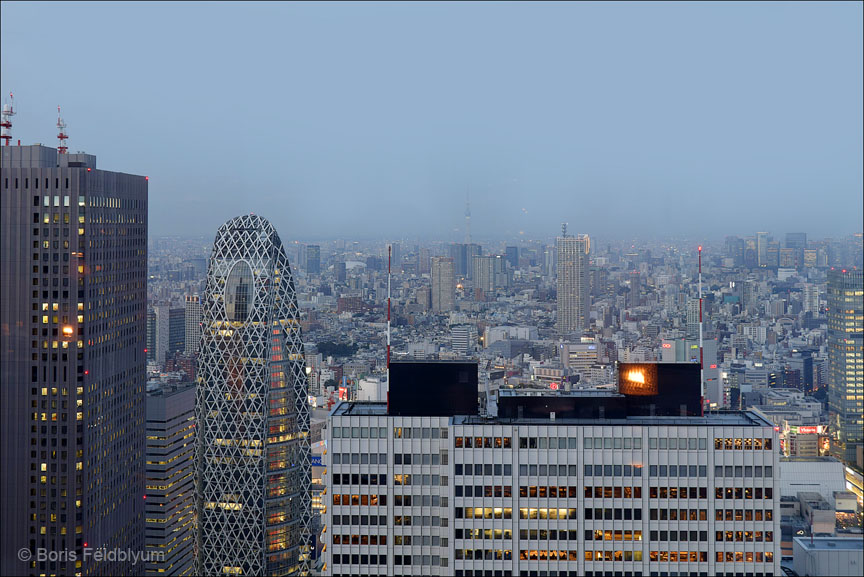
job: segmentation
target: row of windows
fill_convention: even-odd
[[[387,555],[383,554],[379,555],[375,554],[332,554],[332,560],[333,564],[378,565],[386,565],[387,561]]]
[[[396,495],[394,498],[394,506],[412,506],[412,502],[414,506],[430,506],[437,507],[439,506],[448,507],[448,496],[441,497],[438,495],[417,495],[413,496],[409,495]]]
[[[454,471],[455,475],[497,475],[512,476],[512,465],[508,464],[497,464],[493,465],[489,464],[481,465],[483,464],[462,464],[458,463],[454,465]]]
[[[578,509],[574,508],[519,508],[519,519],[578,519]]]
[[[425,474],[396,474],[394,477],[394,485],[401,486],[419,485],[436,486],[448,486],[448,477],[444,476]]]
[[[773,509],[767,509],[764,510],[758,509],[753,510],[749,509],[744,510],[740,509],[717,509],[715,512],[715,520],[722,521],[722,520],[731,521],[762,521],[763,519],[768,521],[773,520]]]
[[[699,542],[697,541],[707,542],[708,538],[708,531],[669,531],[663,530],[661,531],[653,530],[649,532],[650,541],[654,542],[659,541],[686,541]]]
[[[387,437],[386,427],[333,427],[331,437],[336,438],[379,438],[386,439]]]
[[[406,438],[404,439],[412,438],[437,439],[439,438],[448,439],[448,429],[445,427],[440,428],[436,427],[432,428],[424,427],[394,427],[394,438],[399,439]]]
[[[39,188],[39,179],[34,177],[34,188]],[[53,188],[59,189],[60,179],[55,177],[55,187]],[[14,178],[15,189],[19,189],[19,178]],[[9,178],[5,178],[4,188],[9,189]],[[24,178],[25,189],[29,187],[29,178]],[[65,188],[69,188],[69,179],[68,176],[65,180]],[[49,188],[48,184],[49,182],[48,177],[45,180],[45,189]],[[35,205],[38,205],[38,197],[34,197],[34,201]]]
[[[759,487],[753,488],[749,487],[745,488],[723,488],[719,487],[715,489],[715,499],[773,499],[773,488],[768,487],[764,488]]]
[[[437,546],[447,547],[449,542],[447,537],[441,537],[434,535],[426,535],[413,537],[409,535],[401,536],[397,534],[394,538],[395,545],[400,545],[409,546],[413,544],[420,546],[430,546],[439,547]]]
[[[585,520],[642,520],[642,508],[633,509],[624,508],[585,508]]]
[[[454,438],[455,444],[455,448],[511,448],[511,437],[463,437],[459,436]]]
[[[716,562],[757,562],[773,563],[773,552],[767,552],[741,552],[716,552],[715,557]]]
[[[454,558],[457,560],[512,560],[512,550],[508,549],[454,549]]]
[[[440,557],[436,555],[394,555],[394,565],[401,565],[405,566],[416,565],[423,565],[440,566],[444,567],[448,566],[448,559],[445,557]]]
[[[637,530],[633,531],[629,530],[593,530],[595,531],[585,530],[584,536],[586,541],[642,541],[642,530]]]
[[[714,450],[772,450],[772,438],[767,438],[763,439],[757,438],[714,438]]]
[[[707,477],[707,465],[649,465],[649,476],[672,477]]]
[[[448,526],[448,517],[430,516],[422,516],[418,515],[414,516],[403,515],[401,516],[394,516],[394,520],[393,524],[399,526],[430,526],[435,527],[439,526],[444,527]]]
[[[333,494],[332,497],[333,505],[368,506],[386,506],[387,502],[387,495],[369,495],[347,494]]]
[[[520,550],[519,556],[519,560],[530,561],[578,561],[578,552],[575,550],[535,550]]]
[[[534,529],[520,529],[519,535],[522,540],[567,540],[578,541],[578,530]]]
[[[387,545],[387,535],[377,535],[339,534],[334,534],[332,537],[332,544],[336,545],[340,544],[347,545]]]
[[[388,525],[386,515],[342,515],[334,514],[332,517],[332,524],[335,526],[339,525],[368,526],[384,526]]]
[[[439,454],[404,454],[398,453],[394,454],[394,465],[431,465],[435,466],[440,465],[445,465],[449,464],[446,451]]]
[[[649,520],[707,520],[707,509],[649,509]]]
[[[643,465],[584,465],[584,476],[609,476],[642,477]]]
[[[359,474],[355,473],[349,474],[346,473],[342,474],[337,473],[332,475],[332,485],[374,485],[387,486],[387,474]]]
[[[499,539],[512,539],[512,530],[508,529],[460,529],[458,528],[454,530],[454,535],[456,539]]]
[[[584,486],[584,498],[642,498],[642,487],[636,486],[632,487],[628,486],[620,487],[598,486]]]
[[[687,439],[674,437],[670,438],[649,438],[649,449],[656,449],[687,450],[707,450],[707,439],[703,438],[696,439],[692,438]]]
[[[512,486],[508,485],[504,486],[500,485],[469,486],[455,486],[455,497],[501,497],[508,498],[512,497]]]
[[[585,437],[583,440],[584,449],[642,449],[642,437],[635,437]]]
[[[703,551],[649,551],[649,562],[707,562],[707,552]]]
[[[707,498],[708,487],[649,487],[649,498],[672,498],[674,499],[679,498],[683,499],[687,498],[694,499],[700,498],[703,499]]]
[[[454,511],[454,518],[459,519],[463,518],[470,519],[474,518],[479,519],[512,519],[512,508],[507,507],[503,508],[498,507],[474,508],[469,507],[465,508],[461,507],[456,507]]]
[[[641,550],[633,551],[623,551],[619,550],[607,551],[595,551],[587,550],[583,552],[585,561],[642,561],[643,556]],[[707,553],[705,559],[707,562]]]
[[[387,464],[387,453],[382,453],[378,454],[374,453],[362,453],[331,453],[332,464],[336,465],[341,464]]]
[[[763,531],[716,531],[715,539],[716,541],[737,542],[763,542]],[[773,542],[773,531],[764,531],[764,542]]]
[[[773,477],[773,466],[763,466],[723,466],[717,465],[715,468],[715,477],[732,477],[736,478],[751,477],[764,477],[768,478]]]

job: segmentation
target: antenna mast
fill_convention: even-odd
[[[58,133],[57,137],[59,142],[58,149],[58,154],[66,154],[68,149],[66,145],[66,140],[68,136],[65,131],[66,127],[66,122],[61,118],[60,111],[61,108],[58,104],[58,118],[57,123]]]
[[[470,191],[466,191],[466,208],[465,212],[466,226],[465,243],[466,245],[471,243],[470,224],[470,220],[471,216],[470,211]]]
[[[9,95],[10,103],[4,103],[2,110],[2,122],[0,122],[0,138],[5,141],[5,146],[9,146],[12,138],[11,130],[12,126],[11,117],[15,115],[14,104],[14,97],[11,91]]]
[[[702,416],[704,416],[705,396],[704,366],[703,345],[703,309],[702,286],[702,271],[701,260],[702,246],[698,247],[698,279],[699,302],[699,342],[700,364],[700,392],[701,390],[700,404]]]

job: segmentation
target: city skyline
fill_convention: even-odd
[[[152,234],[205,233],[236,214],[266,212],[288,237],[415,235],[456,241],[465,237],[464,202],[470,194],[473,236],[534,237],[552,232],[565,219],[572,230],[595,236],[616,230],[648,235],[663,231],[689,235],[743,234],[758,230],[806,230],[815,236],[860,230],[862,175],[861,4],[688,4],[592,5],[369,4],[353,6],[284,4],[207,6],[207,30],[197,33],[201,6],[184,4],[155,8],[132,4],[78,5],[2,3],[2,93],[17,95],[12,138],[54,144],[57,103],[62,105],[71,150],[99,148],[108,166],[131,154],[151,177]],[[27,59],[18,57],[32,23],[57,38],[66,27],[88,31],[104,18],[125,18],[130,27],[70,37],[68,52],[89,55],[87,69],[114,69],[117,82],[90,75],[83,85],[77,74],[32,75],[57,55],[51,44],[28,46]],[[117,46],[117,51],[100,51],[90,38]],[[255,37],[247,37],[242,22],[254,23]],[[256,66],[260,54],[281,55]],[[234,39],[220,45],[216,33]]]

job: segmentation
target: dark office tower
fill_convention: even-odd
[[[744,255],[746,244],[744,240],[736,236],[727,236],[725,243],[725,252],[726,256],[732,259],[734,266],[742,266],[744,263]]]
[[[795,262],[794,266],[799,268],[803,266],[803,257],[804,251],[807,247],[807,234],[802,232],[797,233],[786,233],[785,248],[792,250],[792,254]]]
[[[515,246],[507,246],[505,249],[505,256],[506,260],[512,268],[517,269],[519,268],[519,248]]]
[[[2,147],[2,210],[0,214],[0,283],[3,289],[0,304],[0,440],[0,491],[2,538],[0,566],[3,575],[47,574],[116,575],[140,574],[145,568],[130,561],[98,560],[92,555],[84,556],[84,547],[104,547],[108,550],[144,551],[144,445],[147,231],[147,177],[96,169],[96,156],[81,154],[59,154],[56,149],[36,145]],[[65,559],[39,560],[40,552],[71,552]],[[22,551],[29,552],[31,559],[21,562]]]
[[[473,278],[473,267],[474,257],[481,256],[482,254],[482,248],[480,244],[471,243],[466,245],[466,258],[465,262],[466,270],[466,276],[469,280]]]
[[[828,391],[832,444],[832,453],[846,462],[854,463],[856,458],[856,447],[864,443],[864,415],[864,332],[864,272],[857,270],[829,270],[827,288],[828,314],[828,358],[829,362]]]
[[[347,269],[345,261],[341,261],[334,264],[336,282],[346,282],[347,278]]]
[[[320,274],[320,245],[307,245],[306,250],[306,272],[309,274]]]
[[[169,338],[168,353],[172,354],[176,352],[185,350],[185,308],[178,308],[169,309]]]
[[[454,243],[449,246],[449,257],[454,261],[454,274],[458,277],[465,277],[467,273],[467,268],[466,264],[467,260],[467,245],[459,243]]]
[[[252,214],[234,218],[219,228],[210,259],[203,308],[202,334],[196,406],[198,428],[196,501],[198,518],[196,575],[299,575],[308,572],[308,542],[310,515],[309,417],[304,352],[292,273],[279,236],[268,220]]]

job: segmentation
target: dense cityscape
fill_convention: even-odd
[[[237,575],[676,576],[856,575],[864,565],[864,234],[838,213],[810,229],[773,214],[735,207],[766,222],[745,234],[737,221],[709,214],[726,199],[700,200],[706,231],[693,233],[670,203],[654,231],[605,226],[566,194],[541,230],[504,224],[500,205],[470,191],[442,194],[433,213],[414,207],[391,220],[416,225],[416,234],[395,233],[382,218],[376,234],[349,227],[331,225],[351,211],[348,195],[313,212],[301,210],[296,189],[283,199],[232,180],[231,201],[244,208],[228,212],[202,194],[183,228],[167,224],[184,211],[165,188],[174,164],[150,166],[91,135],[92,153],[71,150],[65,114],[57,107],[56,146],[33,142],[18,121],[34,115],[10,92],[2,107],[0,246],[0,448],[0,572],[4,575]],[[845,188],[848,207],[810,198],[797,209],[822,214],[859,207]],[[520,200],[522,216],[544,202],[530,193]],[[330,227],[302,228],[324,214]],[[612,194],[606,214],[622,209]]]

